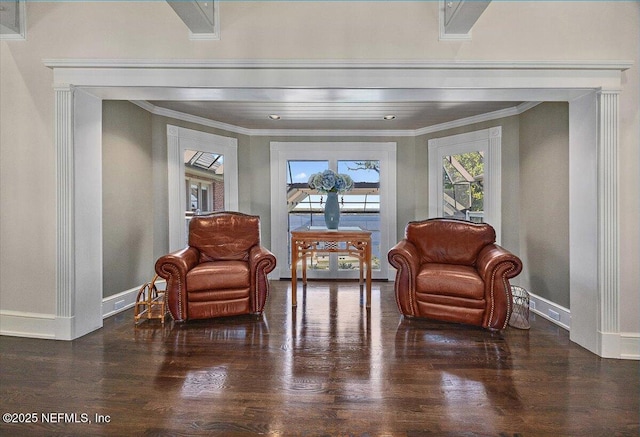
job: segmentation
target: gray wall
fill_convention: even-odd
[[[570,308],[569,293],[569,135],[568,103],[543,103],[520,115],[520,217],[521,257],[524,263],[524,270],[521,275],[526,289],[564,307]]]
[[[128,102],[104,101],[103,106],[103,136],[102,140],[103,180],[103,298],[139,286],[153,277],[153,229],[154,203],[151,159],[152,155],[151,116],[148,112]]]

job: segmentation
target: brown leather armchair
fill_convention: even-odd
[[[410,317],[421,317],[480,326],[492,329],[504,329],[507,325],[513,306],[509,279],[519,274],[522,268],[521,260],[505,249],[495,244],[495,230],[489,224],[479,224],[453,219],[431,219],[422,221],[410,222],[405,229],[405,238],[388,252],[388,259],[391,265],[397,269],[395,284],[396,301],[401,314]]]
[[[221,212],[209,215],[192,217],[189,227],[189,238],[188,247],[160,258],[156,262],[155,269],[158,275],[167,280],[166,290],[169,310],[174,320],[180,322],[195,319],[202,319],[243,314],[262,314],[269,291],[269,284],[267,276],[276,266],[275,256],[260,245],[260,217],[234,212]]]

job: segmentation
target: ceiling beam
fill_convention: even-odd
[[[190,39],[202,39],[215,40],[220,39],[219,26],[219,0],[182,0],[178,1],[166,1],[190,30]]]
[[[440,0],[440,39],[471,39],[471,29],[492,0]]]

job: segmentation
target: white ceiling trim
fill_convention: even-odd
[[[146,101],[135,101],[130,102],[153,114],[183,121],[190,122],[235,133],[251,136],[335,136],[382,137],[388,136],[403,137],[411,137],[445,130],[521,114],[542,102],[526,102],[514,107],[496,111],[413,130],[358,130],[282,129],[250,129],[213,120],[177,111],[156,106]]]
[[[316,70],[333,69],[398,69],[402,70],[413,69],[445,69],[458,70],[462,69],[517,70],[527,69],[540,70],[555,70],[559,69],[578,70],[607,70],[624,71],[633,65],[633,61],[623,60],[598,60],[564,61],[547,60],[537,61],[497,61],[475,60],[452,60],[448,61],[436,60],[317,60],[281,60],[231,59],[170,59],[160,60],[138,59],[43,59],[44,65],[50,68],[164,68],[191,69],[195,68],[218,69],[312,69]]]
[[[148,100],[219,100],[221,95],[227,100],[236,100],[238,96],[259,94],[260,100],[277,101],[274,95],[293,95],[297,98],[314,96],[321,101],[510,101],[516,102],[556,100],[553,96],[561,96],[562,101],[570,101],[594,89],[620,90],[620,73],[634,65],[631,61],[452,61],[360,61],[352,60],[334,61],[313,60],[309,61],[289,60],[177,60],[163,61],[141,60],[48,60],[43,63],[53,69],[54,86],[71,86],[83,89],[90,94],[105,99]]]
[[[286,60],[162,60],[48,59],[43,62],[53,70],[54,86],[64,85],[76,87],[102,99],[141,101],[164,100],[257,101],[261,102],[296,101],[340,102],[515,101],[572,101],[593,89],[620,90],[620,73],[634,65],[631,61],[606,60],[602,61],[434,61]],[[156,113],[246,135],[278,135],[413,136],[518,113],[518,109],[510,109],[412,130],[387,129],[377,130],[348,130],[250,129],[163,109],[153,109]]]

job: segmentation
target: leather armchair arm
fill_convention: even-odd
[[[416,278],[420,265],[420,258],[416,246],[404,238],[392,248],[388,251],[388,261],[397,271],[395,283],[396,301],[401,314],[416,315],[415,302],[414,298],[416,290],[415,286],[416,282]]]
[[[276,258],[269,250],[259,245],[254,245],[249,252],[250,286],[250,290],[252,294],[251,305],[253,314],[257,314],[262,312],[269,292],[269,283],[267,275],[276,268]]]
[[[514,277],[520,273],[522,269],[522,261],[516,256],[502,247],[495,244],[491,244],[483,248],[479,254],[476,263],[477,269],[485,284],[485,298],[489,304],[487,308],[491,309],[485,315],[483,326],[495,329],[505,329],[512,310],[512,303],[511,288],[508,279]]]
[[[156,261],[155,267],[156,273],[167,281],[166,289],[170,313],[175,321],[183,321],[187,319],[186,290],[186,278],[187,272],[196,266],[199,261],[199,251],[192,247],[188,247],[179,251],[163,256]]]

